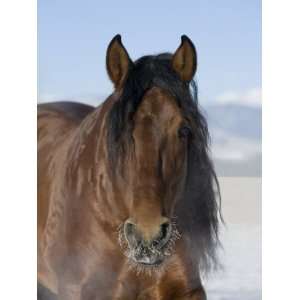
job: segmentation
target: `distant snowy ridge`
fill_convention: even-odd
[[[225,104],[223,105],[212,105],[201,108],[207,119],[212,141],[212,147],[211,145],[213,159],[219,176],[252,176],[257,177],[261,176],[261,107],[231,104]]]

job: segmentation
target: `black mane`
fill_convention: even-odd
[[[193,82],[194,92],[193,98],[191,97],[188,84],[181,81],[175,72],[171,67],[171,54],[165,53],[155,56],[144,56],[131,65],[123,89],[121,97],[114,106],[110,113],[108,120],[109,130],[109,144],[113,144],[115,146],[122,134],[128,127],[132,115],[136,110],[146,91],[155,86],[163,89],[171,93],[177,101],[179,106],[184,106],[189,107],[194,98],[196,101],[196,86]]]
[[[188,166],[188,175],[185,195],[183,201],[179,201],[176,211],[179,229],[189,238],[190,249],[199,257],[202,269],[206,270],[216,262],[216,247],[219,243],[218,234],[218,226],[220,214],[219,200],[220,198],[219,185],[212,162],[209,157],[209,145],[210,139],[206,120],[198,108],[197,85],[193,80],[189,83],[183,82],[171,67],[172,54],[164,53],[156,56],[144,56],[131,65],[119,100],[115,102],[107,118],[108,131],[107,136],[108,151],[111,163],[115,165],[122,153],[126,148],[126,142],[131,138],[132,116],[136,111],[145,93],[152,87],[159,87],[169,92],[176,100],[184,116],[190,123],[192,131],[192,138],[189,145]]]

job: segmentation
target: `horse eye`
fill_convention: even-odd
[[[179,138],[188,138],[191,134],[191,129],[187,126],[181,126],[183,127],[179,128],[178,133]]]

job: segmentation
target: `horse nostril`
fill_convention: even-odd
[[[162,224],[161,227],[161,232],[162,238],[165,238],[167,235],[170,228],[170,223],[168,222],[166,222]]]
[[[132,223],[128,221],[126,221],[124,225],[124,230],[126,235],[131,235],[134,231],[135,225]]]
[[[127,241],[130,247],[134,248],[135,247],[140,243],[141,243],[141,238],[140,234],[139,234],[135,224],[129,221],[126,221],[124,225],[124,234]]]
[[[153,246],[160,248],[164,246],[169,240],[171,235],[171,224],[170,222],[166,222],[160,225],[160,231],[158,235],[153,242]]]

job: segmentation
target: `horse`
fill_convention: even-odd
[[[136,299],[158,300],[205,300],[206,296],[202,276],[217,264],[217,249],[219,245],[220,202],[218,181],[210,155],[209,144],[209,134],[206,120],[198,105],[197,98],[197,86],[193,78],[197,67],[197,56],[195,46],[186,35],[182,35],[180,44],[175,52],[144,56],[133,62],[121,41],[121,35],[116,35],[108,45],[106,56],[107,73],[114,86],[114,92],[98,107],[72,102],[58,102],[38,104],[38,284],[42,295],[50,294],[58,300],[91,300],[95,299],[130,300]]]

